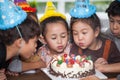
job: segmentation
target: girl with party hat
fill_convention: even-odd
[[[120,53],[115,44],[115,43],[108,39],[106,39],[100,34],[101,24],[100,26],[100,21],[97,15],[96,14],[96,7],[90,4],[89,5],[89,0],[76,0],[75,5],[75,7],[70,10],[71,19],[70,22],[70,26],[73,42],[72,48],[70,53],[75,53],[75,55],[84,55],[91,56],[91,58],[94,62],[95,64],[95,68],[99,70],[104,73],[108,73],[113,72],[114,74],[115,69],[113,65],[114,65],[118,66],[116,65],[120,64]]]
[[[52,60],[54,55],[63,55],[61,54],[66,53],[68,54],[70,50],[68,49],[70,49],[70,45],[68,41],[69,38],[68,37],[69,32],[68,28],[68,24],[67,24],[65,15],[64,15],[61,13],[57,11],[56,10],[56,9],[52,2],[50,1],[48,1],[46,5],[46,9],[44,14],[40,19],[39,18],[42,31],[42,35],[41,38],[44,44],[43,46],[39,48],[38,53],[42,59],[46,64],[48,67],[51,60]]]
[[[5,70],[7,67],[10,59],[15,56],[18,55],[19,55],[26,59],[31,57],[31,54],[32,56],[34,52],[35,54],[37,44],[36,43],[37,40],[39,35],[40,35],[40,29],[38,24],[30,18],[28,17],[27,16],[26,12],[25,12],[20,8],[14,5],[15,4],[8,0],[0,0],[0,80],[6,80],[5,71]]]

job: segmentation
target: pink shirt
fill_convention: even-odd
[[[41,58],[46,64],[47,65],[50,63],[53,58],[53,56],[50,56],[50,52],[47,46],[46,45],[42,45],[44,46],[40,47],[38,53],[41,57]],[[63,53],[57,55],[61,55],[65,53],[69,55],[71,44],[69,42],[66,47],[67,48],[65,48]]]

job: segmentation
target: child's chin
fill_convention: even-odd
[[[64,50],[58,50],[57,53],[60,54],[64,52]]]

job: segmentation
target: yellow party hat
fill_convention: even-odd
[[[38,20],[41,22],[45,20],[45,19],[53,16],[57,16],[61,17],[66,20],[66,16],[59,12],[57,12],[55,7],[51,1],[48,1],[46,5],[45,14]]]

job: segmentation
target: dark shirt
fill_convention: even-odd
[[[105,45],[106,39],[102,39],[102,44],[101,48],[97,50],[93,50],[87,49],[82,50],[82,53],[80,53],[78,52],[78,48],[74,43],[72,46],[72,50],[71,48],[70,54],[81,55],[91,56],[91,58],[93,61],[94,63],[98,58],[103,57],[103,54]],[[109,62],[107,63],[115,63],[120,62],[120,53],[116,46],[114,42],[111,42],[110,49],[107,61]],[[115,77],[119,74],[120,74],[120,73],[108,73],[104,73],[106,76],[110,78],[111,77]]]
[[[6,58],[6,48],[4,44],[2,43],[0,43],[0,70],[2,68],[6,68],[7,67]]]
[[[101,48],[97,50],[93,50],[87,49],[82,50],[82,54],[81,54],[78,52],[78,48],[74,43],[72,46],[72,50],[71,48],[70,54],[73,53],[76,55],[80,55],[79,54],[82,55],[91,56],[91,58],[93,61],[94,63],[98,58],[103,57],[103,55],[105,44],[106,39],[102,39],[102,44]],[[116,46],[114,42],[111,42],[109,54],[108,58],[107,62],[108,60],[108,63],[115,63],[120,62],[120,53]]]

